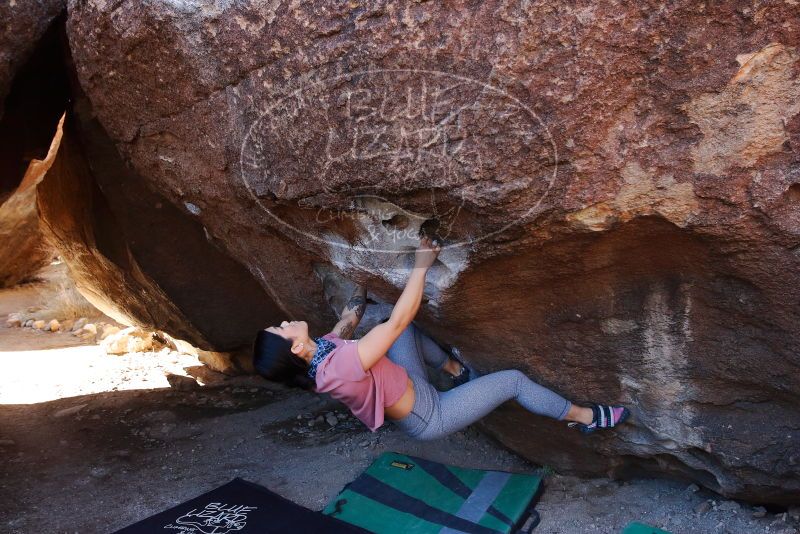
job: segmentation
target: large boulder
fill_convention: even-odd
[[[56,123],[65,110],[67,99],[63,91],[64,62],[57,52],[62,48],[66,0],[13,0],[0,3],[0,202],[9,197],[19,184],[30,162],[35,159],[44,159],[54,133]]]
[[[11,85],[17,72],[33,53],[40,40],[50,26],[54,19],[64,12],[66,5],[66,0],[11,0],[0,4],[0,71],[0,120],[3,116],[3,102],[10,91]]]
[[[36,183],[46,171],[55,154],[48,154],[58,118],[65,112],[66,96],[59,89],[59,80],[64,71],[63,61],[55,52],[62,36],[66,0],[14,0],[0,2],[0,287],[10,286],[32,276],[53,257],[53,250],[45,242],[39,228],[39,221],[36,211]]]
[[[86,113],[84,99],[76,89],[76,109],[59,128],[55,144],[59,149],[50,169],[37,186],[37,204],[45,235],[68,265],[71,277],[82,294],[99,309],[123,324],[155,329],[161,328],[201,349],[212,348],[234,352],[246,349],[247,341],[265,320],[277,320],[275,306],[240,265],[221,253],[207,239],[201,227],[184,216],[124,165],[100,126]],[[220,370],[236,364],[234,360],[214,366]]]
[[[485,420],[485,427],[508,446],[536,461],[579,474],[666,473],[695,480],[728,496],[783,503],[800,500],[800,53],[800,17],[789,1],[746,6],[739,2],[601,3],[504,2],[206,2],[114,3],[71,0],[66,28],[83,97],[75,111],[94,182],[125,239],[119,253],[134,258],[122,271],[146,275],[162,292],[157,301],[177,306],[172,322],[187,325],[214,350],[248,345],[249,328],[287,318],[307,318],[319,335],[335,321],[321,280],[334,268],[345,279],[368,284],[372,300],[391,303],[401,292],[419,228],[438,232],[447,243],[431,273],[418,321],[438,338],[458,346],[484,371],[515,367],[578,402],[615,401],[631,406],[633,419],[615,432],[588,438],[510,405]],[[87,189],[75,198],[78,205],[98,196]]]

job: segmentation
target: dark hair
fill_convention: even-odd
[[[291,386],[309,389],[313,382],[306,374],[308,366],[305,361],[291,352],[292,342],[277,334],[264,330],[260,330],[254,342],[253,357],[253,365],[257,372],[265,378]]]

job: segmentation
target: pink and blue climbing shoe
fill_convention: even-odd
[[[622,406],[616,406],[597,404],[591,404],[591,408],[593,412],[593,420],[591,424],[587,425],[577,422],[572,422],[568,423],[568,427],[578,427],[582,433],[587,434],[594,432],[598,429],[603,428],[612,428],[624,422],[629,417],[630,413],[628,409]]]

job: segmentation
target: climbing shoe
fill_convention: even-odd
[[[466,363],[458,348],[453,346],[449,346],[447,351],[450,357],[461,365],[461,371],[459,375],[450,377],[454,386],[458,386],[475,379],[479,377],[480,375],[473,367]]]
[[[569,422],[568,427],[577,427],[583,434],[589,434],[601,428],[612,428],[624,422],[629,417],[630,413],[628,409],[622,406],[616,406],[597,404],[592,403],[590,406],[593,412],[593,420],[591,424],[587,425],[577,422]]]

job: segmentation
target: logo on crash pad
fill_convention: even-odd
[[[207,504],[202,510],[194,509],[182,515],[162,528],[167,529],[174,529],[184,533],[211,534],[225,534],[242,530],[246,527],[248,513],[258,507],[211,502]]]

